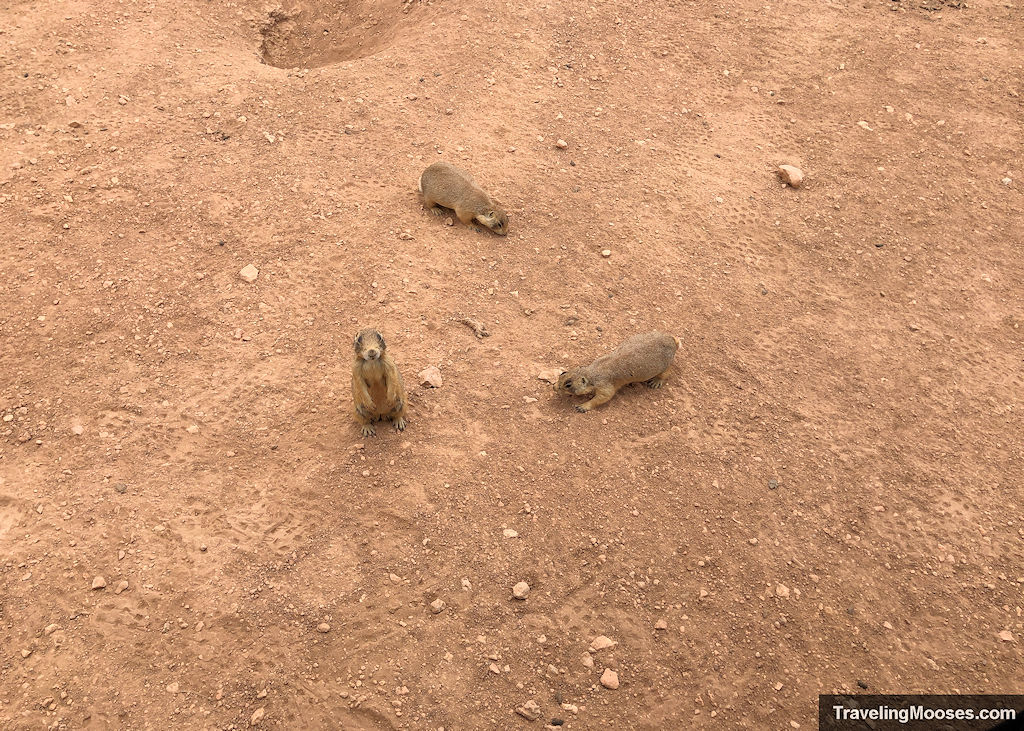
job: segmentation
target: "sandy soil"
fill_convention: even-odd
[[[538,729],[557,717],[574,729],[813,728],[819,691],[1021,692],[1024,663],[1022,184],[1024,33],[1019,2],[916,0],[625,3],[317,2],[8,0],[0,8],[0,417],[0,728]],[[537,374],[592,359],[632,333],[653,328],[676,334],[683,345],[665,389],[629,388],[595,414],[577,415]],[[362,440],[350,412],[351,337],[362,325],[379,327],[410,386],[410,427]],[[511,234],[501,238],[428,215],[415,192],[420,170],[437,159],[465,166],[510,210]],[[783,161],[804,169],[805,186],[790,190],[774,174]],[[419,386],[417,372],[438,365],[442,388]],[[458,318],[479,319],[492,335],[478,339]],[[541,714],[532,724],[514,710],[532,699]],[[618,672],[619,689],[599,685],[605,668]],[[261,272],[251,285],[237,275],[249,263]],[[518,581],[532,586],[525,602],[511,598]],[[602,634],[616,645],[586,652]]]

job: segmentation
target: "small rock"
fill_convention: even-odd
[[[115,588],[114,592],[118,595],[123,592],[129,588],[129,582],[126,580],[121,580]]]
[[[255,726],[259,724],[263,719],[265,715],[265,708],[257,708],[253,713],[250,720],[250,725]]]
[[[171,682],[166,687],[166,692],[172,694],[179,694],[179,683],[175,682]]]
[[[1012,633],[1008,630],[1003,630],[998,633],[997,636],[1001,641],[1008,642],[1014,642],[1015,639]]]
[[[518,537],[518,532],[512,529],[506,529],[502,531],[505,538],[514,538]]]
[[[488,667],[489,671],[494,674],[499,675],[501,670],[497,664],[492,662]]]
[[[79,436],[83,434],[84,430],[83,426],[76,424],[71,429],[72,433]]]
[[[659,619],[655,624],[655,630],[667,630],[668,625],[666,619]]]
[[[399,576],[393,573],[389,573],[389,580],[394,584],[400,584],[402,580]]]
[[[247,265],[239,271],[239,277],[249,283],[255,282],[259,275],[259,271],[253,264]]]
[[[98,575],[93,580],[91,586],[93,590],[97,590],[102,589],[106,587],[106,582],[103,577]]]
[[[190,434],[197,434],[200,430],[198,426],[196,425],[191,425],[186,428],[186,432]]]
[[[114,483],[114,489],[116,493],[122,494],[126,493],[127,489],[127,483]]]
[[[556,727],[564,725],[564,720],[556,717],[551,720],[551,725]]]
[[[520,600],[525,600],[530,592],[531,588],[527,582],[521,581],[516,584],[513,588],[513,597]]]
[[[804,177],[803,173],[799,168],[789,165],[780,165],[778,169],[778,175],[786,184],[795,189],[800,187]]]
[[[538,374],[538,379],[552,384],[556,384],[563,371],[559,368],[550,368],[540,371]]]
[[[601,251],[601,255],[606,258],[610,257],[612,253],[610,249],[605,249]]]
[[[616,672],[606,667],[600,679],[601,685],[606,688],[614,690],[619,688],[619,680]]]
[[[581,655],[581,661],[584,666],[588,668],[593,668],[595,663],[591,654],[586,652]]]
[[[558,148],[562,149],[566,149],[568,147],[568,143],[562,139],[558,139],[555,144]]]
[[[431,602],[430,607],[432,614],[438,614],[444,611],[446,607],[446,603],[442,599],[438,598]]]
[[[54,623],[47,626],[44,630],[44,634],[48,636],[54,632],[59,629],[59,625]]]
[[[618,643],[605,636],[601,635],[594,638],[590,645],[591,652],[595,652],[615,646]]]
[[[431,365],[421,371],[417,374],[421,384],[432,388],[440,388],[443,382],[439,367]]]
[[[33,651],[30,649],[22,649],[21,651],[21,655],[23,658],[27,658],[31,655]]]
[[[1009,185],[1013,182],[1011,178],[1009,177],[1003,177],[1001,181],[1003,185]]]
[[[777,596],[785,598],[790,596],[790,592],[789,588],[782,584],[778,584],[775,591]]]
[[[857,122],[857,125],[864,129],[868,131],[874,131],[869,125],[867,122],[862,120]]]
[[[319,624],[317,628],[318,632],[323,633],[328,633],[330,630],[330,625],[325,622]]]
[[[530,700],[515,709],[516,713],[530,721],[535,721],[541,716],[541,709],[535,701]]]
[[[770,479],[768,483],[768,485],[769,489],[774,490],[778,488],[779,487],[779,483],[778,481],[774,479]]]

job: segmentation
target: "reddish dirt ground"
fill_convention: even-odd
[[[917,0],[611,3],[312,2],[5,1],[0,12],[0,417],[0,728],[515,729],[562,719],[570,729],[813,728],[820,691],[1022,692],[1024,632],[1022,189],[1024,38],[1018,2]],[[537,374],[590,360],[636,331],[672,332],[683,344],[665,389],[628,388],[596,413],[580,415]],[[361,439],[350,411],[351,338],[361,325],[380,328],[410,387],[410,427]],[[503,239],[428,215],[415,192],[420,171],[438,159],[464,166],[508,208],[512,231]],[[774,172],[785,161],[805,170],[803,188],[785,188]],[[421,387],[415,374],[430,364],[441,368],[441,388]],[[492,335],[478,339],[459,317],[479,319]],[[541,715],[532,723],[514,710],[532,699]],[[600,686],[605,668],[618,672],[618,690]],[[525,602],[511,598],[517,581],[532,586]],[[260,269],[254,284],[238,278],[248,263]],[[616,645],[587,653],[601,634]]]

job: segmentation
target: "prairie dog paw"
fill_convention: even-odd
[[[406,423],[407,423],[405,419],[401,417],[393,420],[392,422],[396,429],[401,432],[406,428]]]
[[[362,426],[361,431],[363,437],[367,437],[370,436],[375,435],[375,429],[372,425],[368,424]]]

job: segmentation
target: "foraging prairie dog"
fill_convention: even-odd
[[[453,210],[460,221],[466,225],[471,225],[474,220],[501,236],[507,235],[508,221],[505,211],[477,184],[469,173],[455,166],[445,162],[436,162],[425,169],[419,181],[419,190],[422,194],[425,206],[437,215],[444,215],[441,207]]]
[[[561,374],[556,385],[556,391],[573,395],[594,395],[590,400],[575,407],[578,412],[585,413],[610,400],[622,386],[643,381],[651,388],[660,388],[663,384],[680,342],[677,338],[656,331],[632,336],[611,352],[598,358],[589,365],[577,367]]]
[[[399,432],[406,428],[406,395],[402,378],[389,353],[382,335],[375,329],[368,328],[360,331],[356,336],[354,342],[355,353],[352,372],[352,386],[356,420],[361,426],[361,432],[364,437],[375,434],[373,422],[388,418]]]

